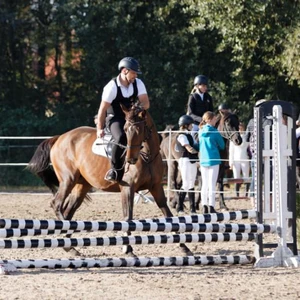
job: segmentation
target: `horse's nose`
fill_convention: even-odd
[[[128,158],[127,161],[129,164],[135,164],[137,161],[137,159],[135,158]]]

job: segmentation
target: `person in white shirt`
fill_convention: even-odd
[[[182,183],[181,190],[179,194],[179,202],[177,208],[177,212],[182,215],[183,211],[183,204],[187,192],[189,197],[190,207],[190,213],[196,213],[195,204],[195,200],[194,187],[197,174],[197,166],[196,161],[198,161],[198,152],[193,147],[196,142],[193,135],[191,133],[193,126],[193,118],[188,115],[184,115],[179,118],[178,124],[181,131],[176,138],[175,151],[180,153],[180,157],[178,162],[178,166],[181,174],[182,179]]]
[[[146,88],[143,82],[137,78],[140,73],[141,74],[139,62],[134,57],[125,57],[118,63],[118,68],[120,72],[118,76],[107,83],[103,90],[101,103],[99,108],[97,120],[97,138],[103,138],[105,134],[105,126],[109,129],[115,141],[112,148],[111,168],[105,176],[105,180],[112,182],[121,182],[124,172],[124,163],[125,159],[124,152],[124,148],[126,148],[127,138],[124,129],[125,119],[125,115],[121,108],[121,104],[128,108],[138,99],[141,105],[145,110],[149,109],[150,104]]]
[[[247,178],[249,177],[250,167],[250,163],[247,149],[249,145],[249,143],[247,140],[247,135],[245,131],[245,126],[241,123],[240,122],[239,128],[240,134],[242,138],[242,144],[238,145],[234,145],[234,143],[230,141],[229,148],[229,165],[233,172],[233,176],[235,179],[242,178]],[[239,197],[239,192],[241,184],[236,182],[235,186],[236,196]],[[250,183],[246,183],[246,195],[249,188]]]

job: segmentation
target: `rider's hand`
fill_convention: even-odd
[[[103,138],[105,136],[105,132],[104,129],[98,129],[97,127],[97,138]]]

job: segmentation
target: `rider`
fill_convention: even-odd
[[[98,113],[97,132],[97,137],[100,138],[104,137],[105,133],[104,127],[107,127],[110,131],[114,139],[114,143],[112,149],[111,169],[106,173],[105,178],[107,181],[116,182],[116,181],[120,182],[124,173],[124,162],[125,158],[124,147],[127,142],[126,134],[123,128],[125,124],[125,115],[120,106],[121,103],[128,107],[135,102],[137,97],[143,109],[147,109],[151,106],[149,100],[145,85],[141,80],[137,78],[138,74],[141,74],[139,63],[134,57],[126,57],[121,59],[118,65],[118,68],[120,72],[118,76],[110,81],[108,83],[103,89],[102,98]]]
[[[207,93],[208,85],[208,79],[206,76],[202,75],[197,75],[194,79],[194,86],[192,92],[189,96],[187,107],[187,114],[191,116],[194,120],[193,131],[198,131],[198,127],[202,119],[203,114],[207,111],[213,111],[213,102],[212,98],[208,92]]]
[[[197,168],[196,161],[198,158],[197,151],[192,147],[196,142],[190,131],[192,130],[194,121],[192,117],[188,115],[184,115],[179,118],[178,124],[181,132],[177,137],[175,146],[175,150],[180,153],[180,156],[178,164],[181,173],[182,181],[182,185],[181,190],[179,194],[179,203],[177,207],[177,213],[183,213],[183,205],[186,194],[188,191],[188,195],[190,204],[190,213],[196,213],[195,204],[195,197],[194,190],[195,182],[197,174]]]

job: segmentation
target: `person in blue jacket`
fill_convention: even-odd
[[[215,207],[215,203],[216,185],[218,177],[219,170],[219,166],[221,163],[220,152],[218,151],[225,149],[225,143],[223,138],[217,129],[214,127],[216,123],[216,116],[212,111],[207,111],[203,116],[201,121],[199,125],[199,143],[193,146],[199,151],[200,168],[202,180],[201,196],[201,200],[203,208],[203,213],[216,213]]]

